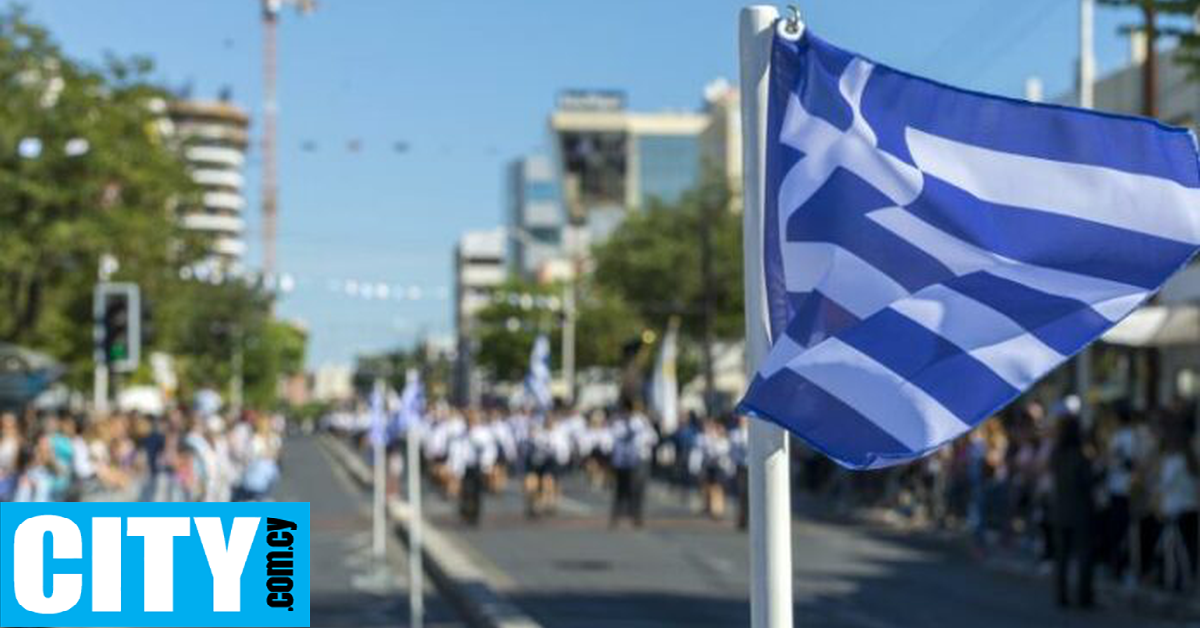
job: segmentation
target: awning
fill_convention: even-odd
[[[47,355],[6,343],[0,343],[0,407],[8,407],[19,406],[30,401],[56,381],[64,372],[63,366]]]
[[[1135,347],[1162,347],[1200,344],[1200,306],[1190,305],[1157,305],[1141,307],[1102,336],[1102,340],[1111,344]]]

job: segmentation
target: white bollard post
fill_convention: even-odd
[[[422,518],[420,476],[420,452],[419,448],[420,424],[415,422],[408,427],[406,449],[407,465],[407,493],[410,517],[409,525],[410,623],[412,628],[422,628],[424,611],[423,604],[423,587]]]
[[[382,563],[385,559],[386,549],[386,515],[385,510],[386,488],[386,466],[385,461],[386,449],[382,439],[375,439],[373,445],[374,472],[373,491],[373,553],[376,559]]]

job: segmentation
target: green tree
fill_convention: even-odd
[[[0,12],[0,182],[0,300],[0,339],[45,350],[68,364],[70,380],[81,385],[91,364],[91,297],[100,257],[109,253],[121,262],[117,279],[137,282],[150,302],[163,301],[178,281],[178,269],[192,260],[198,249],[181,230],[170,209],[195,192],[182,160],[164,141],[158,130],[161,116],[153,105],[166,95],[147,80],[151,65],[146,60],[110,61],[96,69],[66,57],[44,29],[28,22],[21,8]]]
[[[357,357],[355,371],[353,376],[355,389],[365,396],[378,378],[383,378],[390,387],[397,391],[402,391],[406,383],[407,372],[411,368],[416,368],[421,375],[427,400],[445,398],[449,393],[454,365],[447,355],[432,350],[429,344],[423,341],[408,349],[400,349]]]
[[[717,178],[710,177],[696,189],[686,193],[675,203],[654,202],[644,211],[632,214],[617,228],[608,240],[593,250],[595,283],[623,300],[651,328],[661,333],[671,316],[679,316],[682,322],[681,331],[685,337],[698,341],[704,337],[706,300],[713,308],[711,327],[716,339],[739,339],[744,331],[743,309],[741,216],[728,211],[730,190]],[[710,240],[711,268],[706,282],[702,256],[705,229]]]
[[[621,295],[611,289],[598,285],[593,281],[585,280],[578,289],[576,327],[576,355],[578,368],[598,367],[603,368],[617,368],[622,366],[625,358],[624,349],[629,343],[641,337],[646,328],[644,321]]]
[[[560,368],[561,291],[552,285],[542,285],[513,278],[496,289],[492,302],[477,314],[474,332],[474,360],[498,381],[520,381],[526,374],[531,350],[538,334],[546,333],[551,343],[551,369]]]
[[[650,328],[662,332],[671,317],[678,316],[681,321],[681,337],[692,347],[698,348],[705,378],[706,397],[715,404],[715,380],[713,346],[717,340],[741,338],[744,329],[743,310],[741,217],[730,211],[731,192],[723,178],[710,172],[698,187],[686,193],[675,203],[652,202],[647,210],[630,216],[607,241],[593,251],[596,266],[595,282],[626,301]],[[686,358],[690,352],[686,346],[682,353]]]

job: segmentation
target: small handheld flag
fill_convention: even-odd
[[[415,369],[408,369],[406,376],[406,383],[400,398],[398,415],[399,431],[406,432],[411,428],[420,424],[423,419],[425,403],[424,391],[419,372]]]
[[[673,317],[664,336],[655,362],[650,384],[650,395],[651,407],[658,421],[663,434],[670,434],[676,432],[678,421],[678,390],[677,371],[678,319]]]
[[[386,405],[386,385],[380,380],[375,383],[370,397],[368,410],[370,419],[369,438],[373,444],[386,444],[388,419]]]
[[[769,76],[763,250],[766,301],[773,345],[740,405],[740,411],[779,424],[843,466],[854,469],[878,468],[917,459],[976,426],[1138,307],[1194,255],[1200,242],[1200,173],[1194,135],[1150,120],[1031,103],[965,91],[897,71],[827,44],[806,30],[797,40],[775,35]]]
[[[538,335],[531,351],[529,370],[525,382],[526,392],[540,411],[546,411],[552,406],[553,400],[550,388],[551,376],[549,363],[550,355],[550,346],[548,338],[544,335]]]

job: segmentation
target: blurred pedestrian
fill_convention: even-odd
[[[1056,600],[1060,606],[1070,606],[1069,581],[1072,570],[1076,576],[1075,601],[1080,607],[1087,608],[1094,606],[1093,573],[1093,524],[1096,512],[1093,493],[1096,478],[1092,463],[1085,452],[1080,422],[1075,415],[1067,415],[1060,419],[1057,437],[1051,459],[1053,483],[1052,519],[1055,535],[1055,557],[1054,568]]]
[[[1164,566],[1163,578],[1165,586],[1178,590],[1185,590],[1196,576],[1197,554],[1197,527],[1200,514],[1200,466],[1197,462],[1196,454],[1191,449],[1181,422],[1171,421],[1165,428],[1162,457],[1159,464],[1158,487],[1163,525],[1159,544]]]
[[[0,502],[11,500],[16,491],[18,464],[22,441],[20,437],[18,424],[16,415],[10,412],[0,413]]]
[[[634,405],[627,405],[626,411],[619,417],[614,426],[614,442],[612,462],[615,477],[613,502],[609,527],[616,527],[622,518],[628,517],[636,528],[644,524],[644,501],[646,484],[648,479],[652,450],[657,441],[657,436],[644,415]]]
[[[1140,442],[1139,433],[1134,427],[1132,410],[1127,406],[1121,406],[1116,412],[1118,426],[1110,438],[1106,452],[1106,485],[1109,501],[1105,518],[1106,526],[1105,542],[1108,552],[1107,557],[1113,576],[1119,580],[1130,563],[1130,549],[1131,500],[1134,475],[1143,447]]]

